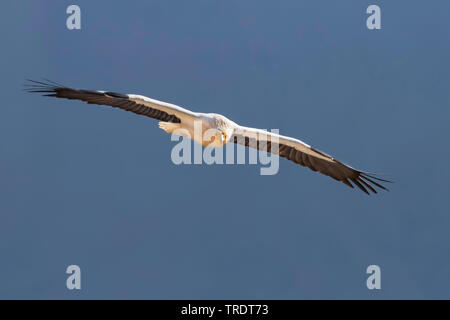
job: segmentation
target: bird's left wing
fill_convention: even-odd
[[[317,171],[334,179],[342,182],[348,186],[354,188],[353,184],[366,193],[372,192],[377,194],[376,187],[387,190],[387,188],[374,180],[386,182],[390,181],[379,178],[372,174],[355,169],[341,162],[329,155],[308,145],[300,140],[259,129],[251,128],[240,126],[236,126],[230,141],[242,145],[276,154],[303,166],[307,167],[314,171]]]
[[[81,100],[89,104],[106,105],[118,108],[138,114],[146,116],[166,122],[180,123],[184,118],[197,119],[196,113],[173,104],[168,103],[149,98],[141,95],[131,94],[122,94],[113,92],[94,90],[90,90],[74,89],[46,80],[47,82],[28,80],[26,87],[26,91],[36,93],[42,93],[46,96],[61,98]]]

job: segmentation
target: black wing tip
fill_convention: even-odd
[[[75,89],[71,88],[59,83],[44,78],[43,80],[25,79],[24,87],[23,90],[29,93],[48,93],[42,96],[57,96],[62,91],[66,90],[75,91],[86,94],[102,96],[107,96],[115,98],[128,99],[129,97],[128,95],[110,91],[106,92],[95,90],[89,90]]]
[[[31,79],[25,79],[25,83],[23,85],[23,90],[29,93],[56,93],[58,89],[67,88],[63,85],[47,79],[44,79],[40,81]]]
[[[62,84],[48,79],[47,78],[43,78],[40,80],[36,80],[28,78],[26,78],[25,81],[26,81],[25,84],[30,85],[28,84],[40,85],[58,87],[64,87],[66,86]]]
[[[381,184],[381,182],[388,183],[393,183],[393,181],[381,178],[378,176],[373,175],[375,174],[369,174],[364,172],[360,172],[357,179],[358,181],[363,183],[367,188],[375,194],[377,193],[376,188],[378,188],[389,192],[390,191],[385,185]]]
[[[382,189],[380,190],[391,191],[386,187],[379,182],[391,183],[395,183],[392,181],[380,178],[376,176],[372,173],[368,174],[364,172],[359,172],[357,177],[349,178],[340,181],[353,189],[355,185],[362,191],[368,195],[374,194],[378,194],[377,188]]]

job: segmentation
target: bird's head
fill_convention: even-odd
[[[209,114],[210,118],[211,127],[216,131],[213,133],[214,145],[219,147],[224,145],[229,142],[233,134],[235,124],[224,116],[217,114]]]

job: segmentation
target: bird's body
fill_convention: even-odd
[[[276,154],[289,160],[340,181],[350,187],[356,186],[367,194],[370,192],[377,193],[375,187],[387,190],[384,186],[374,180],[389,182],[366,172],[357,170],[310,146],[300,140],[259,129],[241,126],[219,114],[194,112],[175,105],[135,94],[121,94],[113,92],[90,90],[79,90],[66,87],[53,82],[43,82],[30,80],[27,91],[32,92],[41,92],[48,96],[62,98],[81,100],[90,104],[107,105],[150,117],[159,120],[159,127],[169,133],[187,136],[203,146],[212,147],[222,147],[228,143],[234,143]]]

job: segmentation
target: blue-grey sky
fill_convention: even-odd
[[[76,1],[3,1],[1,13],[2,62],[0,132],[0,298],[88,298],[191,299],[416,298],[450,298],[449,125],[450,29],[448,1],[125,1]],[[358,168],[382,173],[396,181],[388,191],[371,197],[281,158],[278,175],[261,176],[256,165],[174,165],[169,158],[174,143],[157,125],[157,121],[115,109],[31,95],[20,91],[25,78],[47,77],[73,87],[141,94],[199,111],[221,113],[240,124],[264,128],[277,128],[284,135],[294,136]],[[82,291],[66,290],[66,266],[78,264],[82,271]],[[66,7],[72,3],[81,6],[82,30],[66,29]],[[366,289],[366,267],[373,264],[381,266],[381,291]],[[366,9],[371,3],[380,5],[382,30],[366,29]]]

